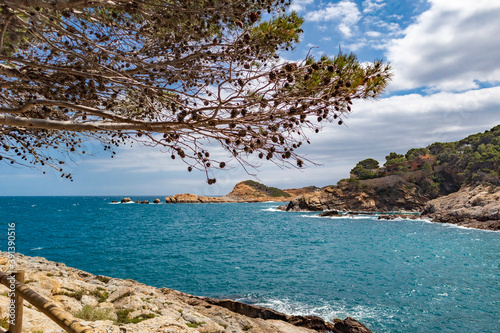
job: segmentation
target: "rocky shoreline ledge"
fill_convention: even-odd
[[[330,323],[314,316],[291,316],[269,309],[229,300],[219,300],[203,297],[199,297],[166,288],[155,288],[130,279],[125,280],[96,275],[39,257],[31,257],[18,254],[16,258],[17,270],[25,270],[25,284],[44,297],[56,302],[61,308],[78,317],[82,324],[89,326],[97,333],[185,333],[189,332],[208,333],[304,333],[323,332],[346,333],[371,333],[368,329],[360,323],[349,317],[343,320],[337,319]],[[25,301],[24,310],[23,332],[59,333],[64,331],[47,317]],[[4,317],[8,308],[9,300],[6,287],[0,285],[0,317]],[[0,270],[7,272],[7,253],[0,251]]]
[[[429,201],[423,209],[422,216],[429,218],[434,222],[458,224],[460,226],[489,230],[500,231],[500,186],[496,186],[491,184],[480,184],[476,186],[464,186],[457,192]]]

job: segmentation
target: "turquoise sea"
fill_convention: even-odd
[[[376,332],[500,332],[500,233],[460,228],[455,226],[408,220],[381,221],[368,217],[344,218],[318,218],[316,213],[275,211],[276,203],[142,205],[136,204],[111,204],[117,197],[0,197],[0,216],[6,235],[8,222],[16,222],[16,251],[31,256],[39,256],[96,274],[132,279],[158,287],[167,287],[193,294],[219,298],[230,298],[253,304],[263,305],[289,314],[316,315],[330,321],[336,318],[354,317]],[[7,236],[0,248],[7,251]],[[157,197],[139,197],[151,201]]]

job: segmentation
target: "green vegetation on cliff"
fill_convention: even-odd
[[[391,152],[386,158],[383,169],[378,167],[378,162],[370,158],[360,161],[351,171],[351,175],[360,180],[378,178],[394,174],[405,175],[405,179],[419,187],[420,193],[431,198],[457,191],[462,185],[486,182],[500,185],[500,124],[487,131],[469,136],[459,141],[446,143],[436,142],[424,148],[411,148],[405,155]]]
[[[251,180],[247,180],[246,182],[245,180],[245,184],[259,191],[263,192],[269,196],[274,197],[286,197],[287,199],[291,195],[282,190],[275,187],[269,187],[265,185],[255,181]]]
[[[428,147],[430,151],[437,159],[436,163],[440,168],[441,173],[445,172],[449,176],[457,183],[473,183],[485,181],[500,184],[500,124],[490,130],[469,136],[457,142],[443,143],[438,142],[434,143]]]

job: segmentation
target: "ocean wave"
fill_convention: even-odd
[[[344,304],[335,302],[322,302],[318,304],[309,304],[287,298],[280,299],[274,298],[255,299],[254,297],[250,296],[235,300],[238,301],[248,303],[258,306],[266,307],[289,315],[304,316],[308,316],[310,315],[317,316],[327,321],[333,322],[337,318],[343,319],[349,316],[362,321],[368,319],[375,320],[379,320],[382,318],[386,318],[391,315],[383,309],[360,305],[354,306],[348,306]]]
[[[259,210],[262,211],[277,212],[286,212],[278,209],[276,208],[278,207],[268,207],[270,208],[264,208]]]
[[[33,248],[29,250],[32,251],[33,251],[45,249],[42,247],[36,247],[38,248]]]

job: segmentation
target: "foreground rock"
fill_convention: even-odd
[[[483,229],[496,230],[500,230],[500,186],[496,186],[491,184],[482,184],[474,186],[464,186],[457,192],[429,201],[425,207],[422,215],[431,218],[433,222],[452,223],[462,226]]]
[[[333,323],[324,322],[321,318],[312,316],[289,316],[270,309],[245,304],[229,300],[218,300],[190,295],[166,288],[154,288],[132,280],[125,280],[95,275],[38,257],[18,256],[16,260],[18,270],[25,270],[25,284],[44,297],[51,299],[63,309],[85,319],[78,319],[85,325],[92,327],[95,333],[150,333],[154,332],[169,333],[185,333],[189,332],[208,333],[241,333],[245,332],[266,333],[308,333],[329,331],[336,333],[370,333],[368,329],[353,319],[337,320]],[[47,317],[24,301],[23,332],[43,332],[58,333],[64,331]],[[0,289],[0,316],[5,318],[9,302],[7,288],[2,285]],[[0,251],[0,270],[7,271],[7,253]]]
[[[418,187],[408,182],[401,176],[395,175],[383,178],[360,181],[356,180],[340,182],[337,186],[329,186],[319,190],[299,196],[292,200],[286,205],[280,206],[279,209],[289,211],[324,211],[328,210],[343,211],[382,212],[395,211],[416,212],[421,210],[429,199],[419,193]]]

